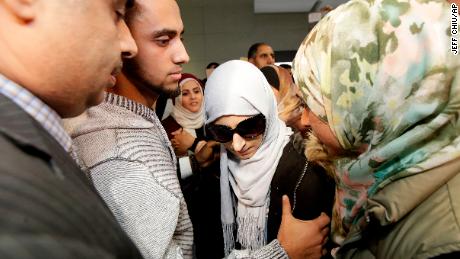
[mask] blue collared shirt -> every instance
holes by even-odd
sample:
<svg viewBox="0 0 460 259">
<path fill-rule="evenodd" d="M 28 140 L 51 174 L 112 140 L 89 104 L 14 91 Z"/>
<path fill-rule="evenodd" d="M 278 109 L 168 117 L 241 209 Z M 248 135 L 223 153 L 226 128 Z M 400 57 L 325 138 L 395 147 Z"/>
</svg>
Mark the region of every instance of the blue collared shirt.
<svg viewBox="0 0 460 259">
<path fill-rule="evenodd" d="M 70 152 L 72 144 L 71 137 L 67 134 L 62 125 L 62 121 L 60 117 L 56 112 L 26 89 L 22 87 L 0 74 L 0 94 L 2 94 L 13 101 L 43 126 L 57 141 L 67 152 Z"/>
</svg>

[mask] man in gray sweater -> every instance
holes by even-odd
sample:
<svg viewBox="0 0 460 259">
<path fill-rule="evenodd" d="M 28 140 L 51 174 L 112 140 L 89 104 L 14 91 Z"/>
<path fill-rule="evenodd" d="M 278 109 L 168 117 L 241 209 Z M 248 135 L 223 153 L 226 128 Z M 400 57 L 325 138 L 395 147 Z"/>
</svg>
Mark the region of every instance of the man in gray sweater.
<svg viewBox="0 0 460 259">
<path fill-rule="evenodd" d="M 117 84 L 108 90 L 104 103 L 87 111 L 84 115 L 67 121 L 66 126 L 73 139 L 79 158 L 80 165 L 88 174 L 97 189 L 127 233 L 133 240 L 146 258 L 193 258 L 193 230 L 176 171 L 177 166 L 176 157 L 164 130 L 152 107 L 160 94 L 172 94 L 176 92 L 182 71 L 181 65 L 190 61 L 182 41 L 183 26 L 178 5 L 175 0 L 137 0 L 134 8 L 127 13 L 127 23 L 138 46 L 138 56 L 125 62 L 122 74 L 117 77 Z M 256 251 L 236 251 L 229 256 L 239 258 L 283 258 L 310 255 L 317 256 L 321 254 L 321 245 L 326 235 L 329 219 L 325 216 L 313 221 L 304 222 L 294 219 L 287 209 L 284 225 L 280 231 L 279 239 Z M 197 154 L 198 163 L 206 162 L 207 154 Z"/>
</svg>

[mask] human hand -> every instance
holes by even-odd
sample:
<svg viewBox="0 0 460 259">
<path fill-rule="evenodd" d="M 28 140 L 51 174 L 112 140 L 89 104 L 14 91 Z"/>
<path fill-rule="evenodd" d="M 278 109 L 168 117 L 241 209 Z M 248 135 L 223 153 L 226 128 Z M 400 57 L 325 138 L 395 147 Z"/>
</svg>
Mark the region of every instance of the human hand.
<svg viewBox="0 0 460 259">
<path fill-rule="evenodd" d="M 172 145 L 176 153 L 176 155 L 183 155 L 187 153 L 188 147 L 189 149 L 192 145 L 195 139 L 191 134 L 181 128 L 181 129 L 177 130 L 170 134 L 174 137 L 171 140 Z"/>
<path fill-rule="evenodd" d="M 215 152 L 213 151 L 216 146 L 221 144 L 217 142 L 210 140 L 211 141 L 207 141 L 205 145 L 196 153 L 195 152 L 195 157 L 201 167 L 205 167 L 209 166 L 212 162 L 219 158 L 220 154 L 219 152 Z"/>
<path fill-rule="evenodd" d="M 207 142 L 204 140 L 200 140 L 202 141 L 199 141 L 194 151 L 194 153 L 198 153 L 206 144 Z"/>
<path fill-rule="evenodd" d="M 282 219 L 277 238 L 279 242 L 286 252 L 290 259 L 305 258 L 321 258 L 321 256 L 325 254 L 326 250 L 323 250 L 323 245 L 326 243 L 329 230 L 328 226 L 330 221 L 329 217 L 323 213 L 315 219 L 305 221 L 294 218 L 292 214 L 289 199 L 285 194 L 282 198 Z"/>
</svg>

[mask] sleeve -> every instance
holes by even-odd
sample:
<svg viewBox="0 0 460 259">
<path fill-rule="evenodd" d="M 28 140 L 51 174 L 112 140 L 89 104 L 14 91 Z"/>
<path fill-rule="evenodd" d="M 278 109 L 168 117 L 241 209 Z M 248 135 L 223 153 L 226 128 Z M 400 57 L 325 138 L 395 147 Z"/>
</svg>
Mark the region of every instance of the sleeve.
<svg viewBox="0 0 460 259">
<path fill-rule="evenodd" d="M 119 160 L 111 160 L 100 164 L 90 169 L 90 174 L 96 188 L 122 227 L 137 246 L 145 258 L 182 258 L 182 252 L 179 245 L 174 241 L 173 237 L 176 227 L 180 210 L 180 199 L 158 183 L 146 166 L 138 162 Z"/>
<path fill-rule="evenodd" d="M 233 250 L 227 258 L 228 259 L 284 259 L 289 259 L 287 254 L 280 244 L 276 238 L 273 241 L 257 250 L 252 251 L 246 250 Z"/>
<path fill-rule="evenodd" d="M 184 156 L 186 157 L 181 157 L 177 160 L 179 160 L 178 166 L 179 166 L 180 177 L 181 179 L 185 179 L 192 175 L 193 173 L 191 162 L 188 156 Z"/>
</svg>

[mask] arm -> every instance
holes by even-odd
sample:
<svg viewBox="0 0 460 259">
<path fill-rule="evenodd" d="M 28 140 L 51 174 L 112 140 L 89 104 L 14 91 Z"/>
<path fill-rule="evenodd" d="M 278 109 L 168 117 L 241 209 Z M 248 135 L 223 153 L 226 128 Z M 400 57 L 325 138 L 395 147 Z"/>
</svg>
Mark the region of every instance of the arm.
<svg viewBox="0 0 460 259">
<path fill-rule="evenodd" d="M 180 199 L 174 195 L 156 181 L 146 166 L 138 162 L 119 160 L 111 160 L 98 165 L 90 169 L 90 174 L 96 188 L 122 227 L 138 247 L 145 258 L 181 258 L 179 245 L 174 241 L 173 236 L 175 231 L 180 208 Z"/>
<path fill-rule="evenodd" d="M 207 167 L 213 162 L 219 158 L 219 151 L 214 150 L 219 147 L 219 143 L 212 141 L 200 141 L 199 147 L 199 151 L 189 156 L 181 157 L 178 160 L 178 164 L 179 176 L 182 180 L 192 175 L 200 172 L 201 168 Z"/>
<path fill-rule="evenodd" d="M 182 156 L 186 155 L 189 149 L 193 144 L 196 138 L 194 137 L 189 133 L 181 128 L 181 129 L 178 130 L 170 134 L 174 137 L 170 140 L 177 156 Z"/>
<path fill-rule="evenodd" d="M 267 245 L 257 250 L 250 252 L 247 250 L 233 250 L 227 259 L 242 258 L 253 258 L 251 259 L 266 258 L 274 259 L 281 258 L 288 258 L 292 259 L 303 258 L 320 258 L 324 253 L 323 246 L 327 240 L 329 219 L 329 217 L 324 214 L 313 220 L 304 221 L 296 219 L 292 216 L 290 203 L 287 196 L 283 196 L 282 204 L 283 211 L 282 220 L 277 238 Z"/>
<path fill-rule="evenodd" d="M 281 245 L 277 239 L 276 239 L 268 244 L 254 251 L 244 250 L 233 250 L 225 259 L 289 259 L 288 255 Z"/>
</svg>

